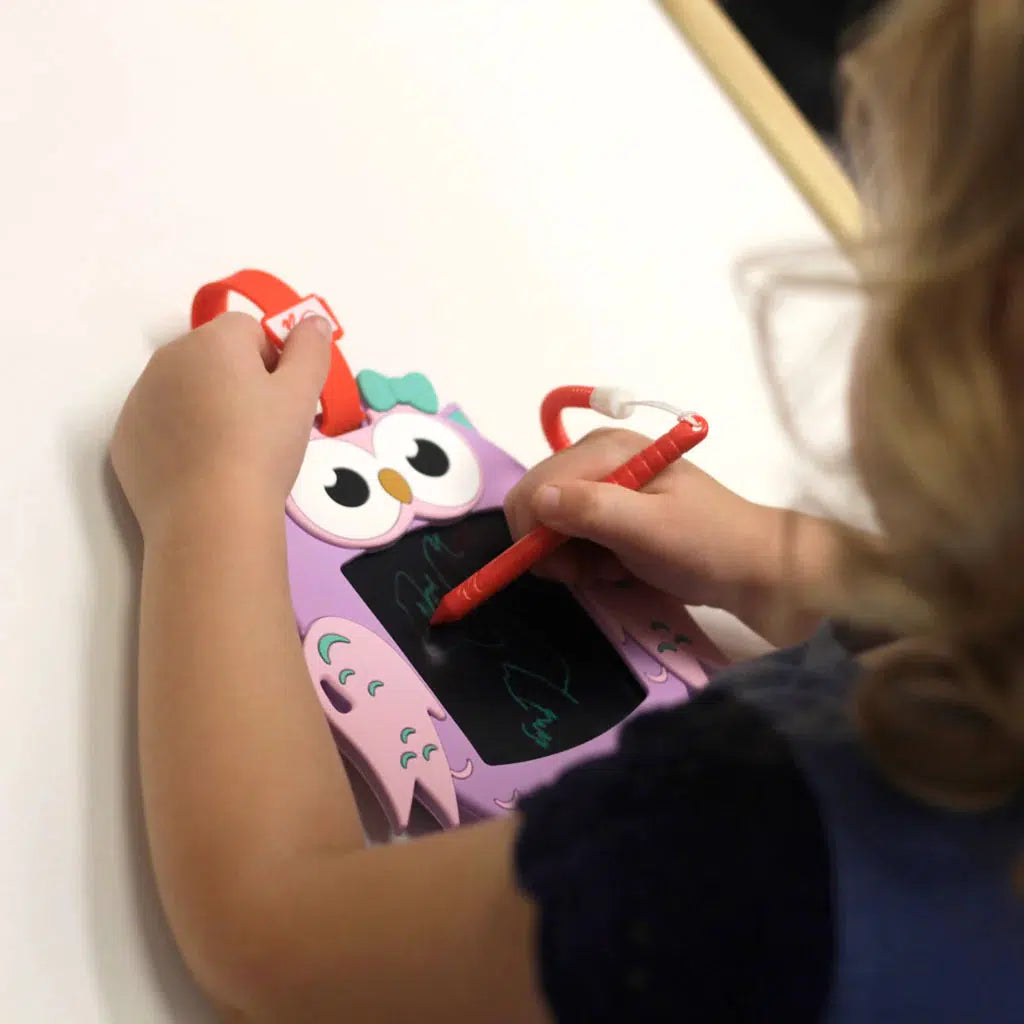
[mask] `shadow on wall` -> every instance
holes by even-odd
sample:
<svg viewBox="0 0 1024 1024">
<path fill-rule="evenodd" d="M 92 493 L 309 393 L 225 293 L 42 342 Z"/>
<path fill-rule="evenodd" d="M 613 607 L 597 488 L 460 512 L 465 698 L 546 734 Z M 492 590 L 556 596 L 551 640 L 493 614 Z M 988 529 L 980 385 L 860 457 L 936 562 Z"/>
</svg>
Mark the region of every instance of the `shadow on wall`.
<svg viewBox="0 0 1024 1024">
<path fill-rule="evenodd" d="M 93 597 L 88 610 L 90 643 L 81 713 L 86 819 L 83 823 L 85 888 L 88 895 L 88 936 L 99 987 L 106 1005 L 104 1020 L 112 1024 L 158 1024 L 163 1021 L 211 1024 L 217 1019 L 192 981 L 175 946 L 158 901 L 144 834 L 137 754 L 136 711 L 137 619 L 141 562 L 141 538 L 109 464 L 105 447 L 95 440 L 106 437 L 110 428 L 84 430 L 78 423 L 65 435 L 75 440 L 69 452 L 71 478 L 79 500 L 79 512 L 91 554 Z"/>
</svg>

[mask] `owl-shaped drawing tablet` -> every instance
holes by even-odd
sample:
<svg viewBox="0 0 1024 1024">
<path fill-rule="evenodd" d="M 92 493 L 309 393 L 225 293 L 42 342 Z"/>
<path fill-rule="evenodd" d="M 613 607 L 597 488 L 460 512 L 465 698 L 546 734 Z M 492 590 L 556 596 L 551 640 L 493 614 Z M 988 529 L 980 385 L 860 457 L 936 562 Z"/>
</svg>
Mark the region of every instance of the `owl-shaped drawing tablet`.
<svg viewBox="0 0 1024 1024">
<path fill-rule="evenodd" d="M 419 801 L 443 827 L 509 811 L 524 794 L 577 762 L 610 752 L 621 724 L 638 713 L 682 702 L 722 660 L 680 603 L 638 583 L 597 585 L 577 592 L 530 575 L 523 576 L 457 624 L 431 628 L 428 622 L 442 596 L 511 544 L 502 509 L 504 497 L 525 469 L 474 429 L 458 405 L 441 406 L 428 379 L 418 373 L 392 379 L 368 370 L 353 376 L 336 345 L 322 407 L 287 505 L 286 530 L 292 600 L 310 677 L 342 753 L 366 779 L 396 832 L 406 829 L 414 801 Z M 192 308 L 194 326 L 224 310 L 230 290 L 238 292 L 265 310 L 264 329 L 277 342 L 310 309 L 337 323 L 327 304 L 316 296 L 300 297 L 276 279 L 257 271 L 245 271 L 201 289 Z"/>
</svg>

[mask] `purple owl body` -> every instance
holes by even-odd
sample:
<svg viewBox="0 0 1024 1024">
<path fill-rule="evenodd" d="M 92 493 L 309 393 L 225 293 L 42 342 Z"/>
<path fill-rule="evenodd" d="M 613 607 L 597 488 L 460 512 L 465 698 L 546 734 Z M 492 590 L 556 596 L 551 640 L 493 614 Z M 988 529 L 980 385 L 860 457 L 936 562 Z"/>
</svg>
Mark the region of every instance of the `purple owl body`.
<svg viewBox="0 0 1024 1024">
<path fill-rule="evenodd" d="M 476 432 L 456 406 L 439 408 L 431 386 L 418 374 L 395 380 L 364 372 L 358 379 L 367 419 L 363 427 L 336 438 L 314 432 L 288 504 L 286 529 L 292 599 L 311 677 L 342 752 L 369 782 L 395 830 L 404 831 L 416 799 L 445 827 L 511 810 L 521 795 L 552 779 L 569 765 L 613 750 L 621 723 L 639 712 L 680 703 L 721 659 L 681 605 L 646 587 L 603 585 L 574 594 L 545 581 L 528 581 L 466 618 L 466 629 L 426 624 L 441 597 L 508 542 L 501 510 L 506 493 L 525 471 L 522 466 Z"/>
</svg>

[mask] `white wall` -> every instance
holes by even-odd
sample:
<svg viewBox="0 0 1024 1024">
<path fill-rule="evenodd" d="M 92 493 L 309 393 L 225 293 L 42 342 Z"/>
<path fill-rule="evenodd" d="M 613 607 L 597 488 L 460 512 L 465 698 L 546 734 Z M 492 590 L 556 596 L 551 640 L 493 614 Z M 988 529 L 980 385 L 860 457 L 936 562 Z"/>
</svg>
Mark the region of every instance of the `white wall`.
<svg viewBox="0 0 1024 1024">
<path fill-rule="evenodd" d="M 203 282 L 249 264 L 279 273 L 298 289 L 324 293 L 347 328 L 346 351 L 355 367 L 427 371 L 444 400 L 460 400 L 480 429 L 527 461 L 544 454 L 535 408 L 550 385 L 613 382 L 699 409 L 714 431 L 695 458 L 742 492 L 761 499 L 792 501 L 798 478 L 759 381 L 751 334 L 731 290 L 730 263 L 747 248 L 783 240 L 822 240 L 823 232 L 653 4 L 624 0 L 289 0 L 74 1 L 8 0 L 0 11 L 0 290 L 4 362 L 0 370 L 0 519 L 5 544 L 0 602 L 0 815 L 0 1019 L 16 1024 L 61 1021 L 137 1024 L 205 1019 L 160 919 L 145 858 L 133 748 L 133 536 L 105 465 L 105 446 L 119 403 L 154 346 L 184 329 L 192 292 Z"/>
</svg>

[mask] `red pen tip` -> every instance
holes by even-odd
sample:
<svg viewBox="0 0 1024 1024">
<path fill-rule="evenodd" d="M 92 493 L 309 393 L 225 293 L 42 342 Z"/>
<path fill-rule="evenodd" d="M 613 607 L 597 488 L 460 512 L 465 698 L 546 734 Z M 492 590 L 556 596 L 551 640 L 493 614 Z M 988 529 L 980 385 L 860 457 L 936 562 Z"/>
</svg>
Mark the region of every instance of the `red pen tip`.
<svg viewBox="0 0 1024 1024">
<path fill-rule="evenodd" d="M 457 620 L 458 616 L 451 611 L 446 605 L 443 599 L 436 609 L 430 620 L 429 625 L 434 626 L 449 623 Z"/>
</svg>

